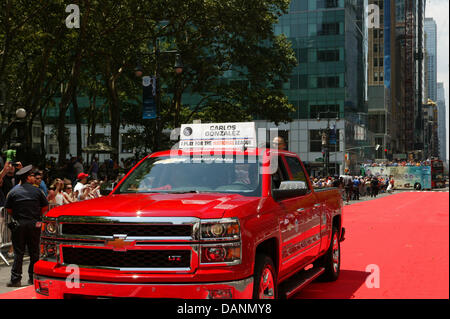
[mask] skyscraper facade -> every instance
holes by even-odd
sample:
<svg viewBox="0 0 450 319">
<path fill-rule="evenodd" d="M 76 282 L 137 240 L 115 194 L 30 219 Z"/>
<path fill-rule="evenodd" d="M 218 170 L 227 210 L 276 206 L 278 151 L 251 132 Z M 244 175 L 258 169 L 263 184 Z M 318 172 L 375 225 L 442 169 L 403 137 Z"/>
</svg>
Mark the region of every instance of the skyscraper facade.
<svg viewBox="0 0 450 319">
<path fill-rule="evenodd" d="M 291 0 L 289 13 L 280 17 L 279 23 L 274 26 L 275 33 L 285 35 L 291 42 L 299 64 L 293 71 L 288 86 L 284 91 L 297 110 L 291 115 L 293 121 L 290 125 L 289 144 L 291 150 L 300 154 L 305 162 L 313 167 L 322 165 L 321 160 L 326 151 L 322 143 L 322 132 L 328 127 L 336 129 L 328 149 L 331 169 L 332 173 L 342 173 L 345 167 L 356 167 L 365 159 L 370 137 L 367 127 L 367 83 L 366 79 L 367 61 L 367 38 L 365 37 L 364 0 L 345 1 L 341 0 Z"/>
<path fill-rule="evenodd" d="M 436 102 L 437 100 L 437 28 L 436 23 L 433 18 L 425 18 L 424 28 L 425 36 L 425 42 L 426 56 L 425 60 L 426 74 L 426 97 Z"/>
<path fill-rule="evenodd" d="M 370 8 L 376 8 L 375 12 L 368 12 L 369 16 L 378 12 L 379 16 L 378 21 L 379 23 L 368 30 L 368 99 L 369 129 L 374 135 L 375 143 L 381 146 L 376 153 L 376 159 L 384 159 L 393 157 L 395 150 L 395 140 L 392 138 L 395 134 L 396 122 L 394 122 L 396 93 L 395 89 L 398 84 L 396 80 L 396 72 L 392 67 L 396 60 L 395 41 L 395 16 L 392 12 L 394 7 L 394 1 L 376 0 L 369 0 Z"/>
<path fill-rule="evenodd" d="M 396 80 L 391 82 L 399 85 L 395 88 L 396 96 L 393 106 L 396 125 L 396 132 L 393 138 L 396 144 L 394 147 L 399 153 L 414 153 L 416 158 L 420 159 L 423 155 L 421 151 L 424 147 L 423 103 L 425 102 L 424 85 L 424 29 L 423 29 L 426 0 L 395 0 L 392 14 L 395 14 L 395 36 L 394 49 L 397 55 L 397 62 L 391 65 L 397 76 Z"/>
<path fill-rule="evenodd" d="M 447 156 L 447 145 L 446 123 L 448 115 L 446 114 L 445 91 L 444 87 L 444 83 L 438 81 L 437 86 L 437 97 L 438 119 L 438 129 L 439 151 L 439 158 L 442 160 L 446 160 Z"/>
</svg>

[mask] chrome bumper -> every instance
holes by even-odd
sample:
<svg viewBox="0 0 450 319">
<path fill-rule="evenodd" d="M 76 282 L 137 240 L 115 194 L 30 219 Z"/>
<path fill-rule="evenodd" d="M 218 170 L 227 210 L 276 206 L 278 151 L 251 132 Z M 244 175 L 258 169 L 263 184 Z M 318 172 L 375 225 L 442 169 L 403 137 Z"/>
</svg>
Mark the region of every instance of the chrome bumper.
<svg viewBox="0 0 450 319">
<path fill-rule="evenodd" d="M 78 283 L 60 278 L 52 278 L 35 275 L 34 283 L 36 292 L 37 299 L 60 299 L 69 298 L 74 296 L 78 297 L 117 298 L 169 298 L 192 299 L 213 299 L 214 296 L 223 295 L 222 292 L 226 292 L 225 295 L 235 299 L 251 299 L 253 292 L 253 276 L 242 280 L 226 282 L 210 283 L 142 283 L 137 284 L 127 283 L 114 283 L 87 281 L 81 281 Z"/>
</svg>

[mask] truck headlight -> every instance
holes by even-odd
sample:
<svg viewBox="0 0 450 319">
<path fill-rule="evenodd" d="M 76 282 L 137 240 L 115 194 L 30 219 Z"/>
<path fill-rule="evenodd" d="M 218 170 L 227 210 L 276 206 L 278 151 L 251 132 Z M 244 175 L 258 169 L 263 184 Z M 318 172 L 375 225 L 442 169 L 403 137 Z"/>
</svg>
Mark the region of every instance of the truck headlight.
<svg viewBox="0 0 450 319">
<path fill-rule="evenodd" d="M 240 229 L 239 222 L 237 218 L 225 218 L 227 219 L 207 220 L 202 220 L 201 225 L 201 240 L 236 240 L 240 239 Z"/>
<path fill-rule="evenodd" d="M 58 232 L 58 225 L 55 219 L 44 219 L 42 225 L 42 231 L 43 235 L 52 236 L 56 235 Z"/>
<path fill-rule="evenodd" d="M 52 261 L 56 262 L 58 257 L 58 249 L 56 243 L 52 242 L 47 242 L 43 241 L 40 245 L 40 258 L 41 260 Z"/>
<path fill-rule="evenodd" d="M 56 234 L 57 230 L 57 228 L 56 223 L 52 222 L 46 224 L 46 229 L 47 233 L 51 234 L 53 234 L 51 235 Z"/>
<path fill-rule="evenodd" d="M 241 257 L 241 250 L 240 243 L 231 243 L 233 244 L 213 245 L 201 245 L 201 264 L 222 263 L 232 264 L 236 264 L 240 263 Z"/>
</svg>

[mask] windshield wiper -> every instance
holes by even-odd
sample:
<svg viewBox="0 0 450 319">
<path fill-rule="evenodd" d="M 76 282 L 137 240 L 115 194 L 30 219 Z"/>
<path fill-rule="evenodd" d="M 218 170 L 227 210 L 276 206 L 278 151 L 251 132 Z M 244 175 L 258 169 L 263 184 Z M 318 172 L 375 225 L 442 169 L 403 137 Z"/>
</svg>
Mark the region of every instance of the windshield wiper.
<svg viewBox="0 0 450 319">
<path fill-rule="evenodd" d="M 197 190 L 188 190 L 184 191 L 176 191 L 170 192 L 170 191 L 167 193 L 172 194 L 178 194 L 193 193 L 201 193 Z"/>
</svg>

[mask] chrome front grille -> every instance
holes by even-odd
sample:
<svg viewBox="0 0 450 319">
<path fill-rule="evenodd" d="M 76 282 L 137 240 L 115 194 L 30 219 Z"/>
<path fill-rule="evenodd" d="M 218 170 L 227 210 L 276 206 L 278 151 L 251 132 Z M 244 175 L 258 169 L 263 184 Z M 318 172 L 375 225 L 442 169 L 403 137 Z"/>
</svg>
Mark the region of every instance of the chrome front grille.
<svg viewBox="0 0 450 319">
<path fill-rule="evenodd" d="M 58 232 L 51 236 L 43 233 L 44 242 L 52 242 L 56 244 L 58 253 L 57 261 L 64 265 L 77 265 L 83 268 L 102 268 L 128 271 L 130 270 L 160 272 L 172 271 L 193 272 L 198 267 L 199 237 L 200 220 L 196 218 L 184 217 L 116 217 L 79 216 L 63 216 L 53 220 L 57 223 Z"/>
<path fill-rule="evenodd" d="M 112 236 L 116 234 L 124 234 L 130 237 L 187 237 L 192 236 L 192 225 L 173 225 L 129 224 L 76 224 L 68 223 L 66 224 L 62 224 L 62 234 L 65 235 L 99 236 Z"/>
<path fill-rule="evenodd" d="M 168 241 L 187 242 L 198 241 L 199 219 L 186 217 L 94 217 L 63 216 L 57 219 L 59 226 L 59 234 L 62 239 L 80 239 L 84 240 L 101 239 L 109 239 L 118 234 L 127 236 L 127 238 L 142 241 Z"/>
<path fill-rule="evenodd" d="M 82 248 L 63 247 L 62 252 L 62 257 L 65 264 L 76 264 L 81 266 L 90 267 L 115 268 L 190 268 L 190 258 L 191 252 L 188 250 L 130 250 L 123 252 L 119 252 L 108 249 Z"/>
</svg>

